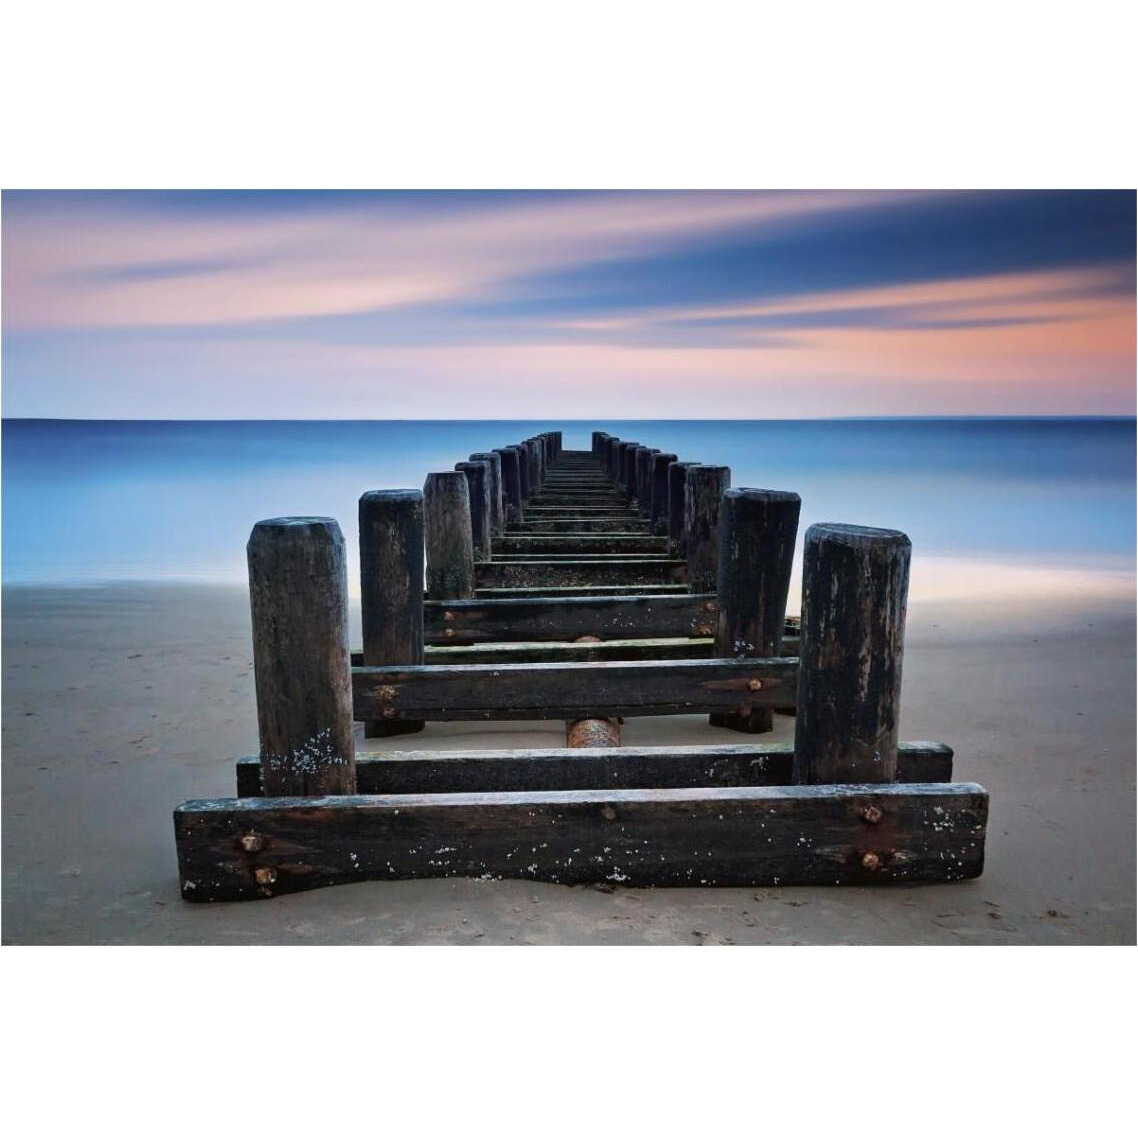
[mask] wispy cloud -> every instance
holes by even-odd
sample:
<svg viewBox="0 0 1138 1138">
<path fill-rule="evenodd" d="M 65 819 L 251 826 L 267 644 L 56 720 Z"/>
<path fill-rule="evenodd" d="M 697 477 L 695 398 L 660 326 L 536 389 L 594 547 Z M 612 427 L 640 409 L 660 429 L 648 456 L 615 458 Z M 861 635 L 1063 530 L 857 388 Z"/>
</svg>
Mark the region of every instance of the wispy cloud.
<svg viewBox="0 0 1138 1138">
<path fill-rule="evenodd" d="M 924 413 L 1128 413 L 1134 409 L 1134 196 L 1125 194 L 922 194 L 821 192 L 378 195 L 18 194 L 4 198 L 5 414 L 171 416 L 490 416 L 507 414 L 723 416 Z"/>
</svg>

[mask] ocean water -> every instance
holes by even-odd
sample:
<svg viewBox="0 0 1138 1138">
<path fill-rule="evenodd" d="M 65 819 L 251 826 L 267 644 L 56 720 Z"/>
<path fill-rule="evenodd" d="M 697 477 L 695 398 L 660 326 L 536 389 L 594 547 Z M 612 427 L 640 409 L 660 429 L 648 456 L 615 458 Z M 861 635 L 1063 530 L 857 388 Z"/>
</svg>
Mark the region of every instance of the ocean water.
<svg viewBox="0 0 1138 1138">
<path fill-rule="evenodd" d="M 246 539 L 256 520 L 283 515 L 324 515 L 338 518 L 355 559 L 357 499 L 365 489 L 421 487 L 427 471 L 449 469 L 472 452 L 504 446 L 545 429 L 561 429 L 567 449 L 588 449 L 593 428 L 674 452 L 684 459 L 731 466 L 733 485 L 795 490 L 803 499 L 801 532 L 815 521 L 839 521 L 902 529 L 914 542 L 914 556 L 974 559 L 1046 567 L 1104 567 L 1133 574 L 1135 545 L 1135 423 L 1133 419 L 892 419 L 888 420 L 507 422 L 503 421 L 2 421 L 2 575 L 5 583 L 158 580 L 244 581 Z"/>
</svg>

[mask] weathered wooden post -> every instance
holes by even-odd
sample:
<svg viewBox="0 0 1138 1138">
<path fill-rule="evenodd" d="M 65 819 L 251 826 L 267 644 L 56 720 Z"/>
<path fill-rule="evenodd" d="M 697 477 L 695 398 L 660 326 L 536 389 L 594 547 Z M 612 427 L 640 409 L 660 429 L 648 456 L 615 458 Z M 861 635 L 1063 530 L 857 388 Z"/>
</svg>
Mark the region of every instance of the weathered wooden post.
<svg viewBox="0 0 1138 1138">
<path fill-rule="evenodd" d="M 800 495 L 790 492 L 746 488 L 726 490 L 721 502 L 717 580 L 719 615 L 715 654 L 721 658 L 772 658 L 780 655 L 800 507 Z M 710 724 L 748 733 L 769 732 L 774 724 L 770 707 L 742 711 L 710 714 Z"/>
<path fill-rule="evenodd" d="M 359 532 L 363 661 L 366 666 L 421 665 L 424 661 L 423 593 L 424 589 L 424 494 L 418 490 L 401 489 L 366 492 L 359 500 Z M 425 724 L 420 720 L 399 720 L 395 718 L 365 721 L 365 737 L 375 738 L 420 731 Z"/>
<path fill-rule="evenodd" d="M 330 518 L 294 517 L 259 521 L 253 528 L 247 547 L 262 789 L 267 797 L 354 794 L 356 785 L 352 722 L 352 695 L 348 630 L 347 581 L 344 538 L 336 521 Z"/>
<path fill-rule="evenodd" d="M 528 449 L 524 443 L 513 444 L 512 449 L 516 450 L 518 457 L 518 467 L 521 492 L 521 498 L 523 505 L 528 499 L 532 491 L 530 457 Z"/>
<path fill-rule="evenodd" d="M 534 450 L 534 446 L 531 440 L 524 440 L 519 446 L 521 469 L 523 473 L 523 491 L 527 501 L 536 493 L 539 486 Z"/>
<path fill-rule="evenodd" d="M 654 531 L 665 534 L 667 530 L 669 503 L 668 472 L 670 463 L 677 461 L 676 454 L 658 453 L 653 456 L 651 473 L 652 489 L 652 501 L 651 519 Z"/>
<path fill-rule="evenodd" d="M 805 534 L 794 762 L 794 782 L 830 784 L 891 782 L 896 778 L 902 654 L 911 547 L 909 538 L 899 531 L 839 524 L 812 525 Z"/>
<path fill-rule="evenodd" d="M 607 437 L 606 433 L 601 431 L 593 431 L 591 437 L 591 452 L 597 454 L 601 452 L 604 439 Z"/>
<path fill-rule="evenodd" d="M 621 443 L 620 471 L 618 478 L 627 494 L 633 497 L 635 486 L 635 458 L 636 452 L 640 445 L 637 441 Z"/>
<path fill-rule="evenodd" d="M 518 452 L 516 447 L 497 448 L 493 453 L 499 456 L 501 462 L 504 517 L 504 522 L 520 522 L 523 518 L 523 496 Z"/>
<path fill-rule="evenodd" d="M 467 476 L 461 471 L 428 473 L 424 490 L 427 570 L 426 575 L 428 597 L 433 600 L 470 598 L 474 595 L 475 581 L 469 492 Z"/>
<path fill-rule="evenodd" d="M 491 497 L 491 535 L 500 536 L 504 530 L 505 520 L 505 508 L 503 490 L 501 455 L 496 452 L 479 452 L 469 455 L 470 461 L 483 461 L 489 463 L 491 467 L 490 475 L 491 479 L 490 493 Z"/>
<path fill-rule="evenodd" d="M 602 440 L 601 453 L 604 463 L 610 474 L 614 473 L 614 457 L 615 449 L 619 444 L 619 438 L 609 435 Z"/>
<path fill-rule="evenodd" d="M 653 501 L 654 486 L 653 473 L 655 457 L 660 453 L 659 448 L 651 447 L 638 452 L 640 456 L 637 479 L 640 515 L 646 519 L 651 519 L 654 506 Z"/>
<path fill-rule="evenodd" d="M 484 461 L 469 461 L 455 463 L 455 469 L 465 474 L 468 480 L 472 536 L 473 554 L 475 561 L 489 561 L 491 556 L 491 463 Z"/>
<path fill-rule="evenodd" d="M 668 534 L 670 550 L 673 557 L 684 555 L 685 501 L 686 495 L 686 480 L 688 471 L 698 464 L 691 462 L 672 462 L 668 468 Z"/>
<path fill-rule="evenodd" d="M 717 582 L 718 528 L 721 500 L 730 483 L 730 469 L 724 466 L 694 465 L 687 472 L 685 482 L 684 507 L 684 555 L 687 567 L 689 590 L 695 594 L 714 590 Z"/>
<path fill-rule="evenodd" d="M 619 437 L 612 437 L 607 441 L 606 448 L 606 464 L 612 477 L 618 481 L 620 448 L 622 441 Z"/>
</svg>

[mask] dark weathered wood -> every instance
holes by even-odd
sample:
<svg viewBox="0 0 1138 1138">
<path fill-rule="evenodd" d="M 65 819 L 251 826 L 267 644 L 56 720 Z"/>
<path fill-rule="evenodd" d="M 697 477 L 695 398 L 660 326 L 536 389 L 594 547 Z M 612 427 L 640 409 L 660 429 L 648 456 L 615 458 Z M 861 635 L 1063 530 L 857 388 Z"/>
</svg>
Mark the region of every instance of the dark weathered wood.
<svg viewBox="0 0 1138 1138">
<path fill-rule="evenodd" d="M 523 640 L 570 641 L 589 634 L 606 640 L 639 637 L 711 637 L 718 622 L 717 597 L 713 594 L 696 595 L 684 593 L 676 595 L 570 596 L 549 600 L 521 599 L 471 599 L 452 603 L 428 601 L 423 610 L 428 644 L 466 644 Z"/>
<path fill-rule="evenodd" d="M 960 881 L 982 873 L 988 794 L 976 784 L 920 784 L 560 791 L 342 797 L 319 800 L 259 798 L 189 801 L 175 809 L 174 821 L 183 899 L 197 901 L 253 899 L 353 881 L 427 877 L 514 877 L 568 884 L 606 880 L 631 886 L 868 884 Z"/>
<path fill-rule="evenodd" d="M 605 660 L 707 659 L 717 657 L 714 640 L 710 638 L 675 637 L 671 638 L 639 638 L 591 642 L 521 641 L 479 645 L 440 645 L 427 647 L 423 662 L 430 664 L 453 663 L 487 663 L 496 664 L 538 662 L 571 662 Z M 358 664 L 363 665 L 362 654 Z M 357 663 L 354 653 L 353 664 Z"/>
<path fill-rule="evenodd" d="M 473 555 L 476 562 L 489 560 L 491 555 L 492 524 L 491 465 L 484 461 L 457 462 L 454 468 L 467 476 L 470 507 Z"/>
<path fill-rule="evenodd" d="M 484 461 L 490 464 L 491 527 L 492 535 L 497 536 L 504 531 L 506 520 L 501 467 L 501 455 L 493 451 L 470 454 L 470 461 Z"/>
<path fill-rule="evenodd" d="M 714 786 L 764 786 L 793 784 L 791 743 L 769 743 L 762 745 L 623 747 L 614 749 L 542 749 L 430 751 L 392 751 L 357 755 L 357 781 L 359 794 L 403 794 L 541 790 L 663 788 Z M 898 781 L 904 783 L 941 783 L 953 780 L 953 751 L 942 743 L 917 741 L 898 744 Z M 238 797 L 261 797 L 260 767 L 257 758 L 244 758 L 235 763 Z"/>
<path fill-rule="evenodd" d="M 473 595 L 475 583 L 469 492 L 467 476 L 459 471 L 428 473 L 424 488 L 424 494 L 427 568 L 426 572 L 427 594 L 432 599 L 468 598 Z"/>
<path fill-rule="evenodd" d="M 512 553 L 502 553 L 495 556 L 495 562 L 570 562 L 593 561 L 626 561 L 631 558 L 638 560 L 673 561 L 666 552 L 651 551 L 640 553 L 629 553 L 593 552 L 587 544 L 583 543 L 580 551 L 567 553 L 546 552 Z"/>
<path fill-rule="evenodd" d="M 399 668 L 357 668 L 352 671 L 354 716 L 358 719 L 405 718 L 432 720 L 533 719 L 690 714 L 793 703 L 798 661 L 791 658 L 762 660 L 694 660 L 639 662 L 541 663 L 507 665 L 439 665 Z"/>
<path fill-rule="evenodd" d="M 637 448 L 635 463 L 635 496 L 639 513 L 643 518 L 650 518 L 652 511 L 652 470 L 654 458 L 659 452 L 659 448 L 644 447 Z"/>
<path fill-rule="evenodd" d="M 674 462 L 668 466 L 668 523 L 667 532 L 672 555 L 684 556 L 684 540 L 686 480 L 688 470 L 697 464 L 690 462 Z"/>
<path fill-rule="evenodd" d="M 475 569 L 476 587 L 552 587 L 610 585 L 636 586 L 648 584 L 676 583 L 683 580 L 683 563 L 676 560 L 627 558 L 565 561 L 495 561 L 476 564 Z"/>
<path fill-rule="evenodd" d="M 359 499 L 359 530 L 363 664 L 370 666 L 424 663 L 423 593 L 424 589 L 424 525 L 423 494 L 416 490 L 386 490 L 367 492 Z M 365 737 L 382 737 L 422 730 L 422 721 L 377 721 L 365 722 Z"/>
<path fill-rule="evenodd" d="M 704 592 L 715 588 L 717 583 L 718 529 L 721 500 L 730 483 L 730 469 L 724 466 L 694 465 L 687 471 L 685 481 L 684 506 L 684 556 L 686 561 L 689 586 L 693 592 Z"/>
<path fill-rule="evenodd" d="M 640 535 L 649 535 L 650 531 L 647 523 L 639 519 L 624 517 L 598 516 L 581 517 L 561 516 L 541 519 L 534 519 L 524 522 L 511 524 L 507 531 L 507 536 L 534 534 L 589 533 L 634 533 Z"/>
<path fill-rule="evenodd" d="M 651 471 L 652 491 L 650 520 L 654 529 L 663 534 L 667 533 L 669 502 L 668 473 L 670 464 L 678 460 L 675 454 L 657 452 L 653 457 Z"/>
<path fill-rule="evenodd" d="M 800 649 L 802 665 L 798 682 L 795 776 L 800 783 L 885 782 L 895 779 L 903 638 L 911 546 L 908 536 L 898 531 L 837 524 L 812 525 L 805 535 Z"/>
<path fill-rule="evenodd" d="M 297 517 L 265 520 L 254 525 L 247 547 L 256 694 L 263 784 L 271 794 L 310 795 L 353 794 L 355 787 L 348 632 L 347 582 L 344 538 L 336 521 L 327 518 Z"/>
<path fill-rule="evenodd" d="M 616 476 L 617 480 L 631 497 L 634 484 L 634 474 L 636 453 L 641 444 L 637 441 L 627 441 L 620 444 L 620 463 L 619 470 Z"/>
<path fill-rule="evenodd" d="M 746 488 L 726 490 L 722 498 L 719 526 L 718 593 L 720 608 L 717 633 L 718 657 L 780 656 L 801 499 L 796 493 Z M 769 732 L 773 725 L 771 709 L 757 709 L 745 717 L 731 713 L 711 715 L 711 724 L 749 733 Z"/>
<path fill-rule="evenodd" d="M 626 585 L 547 586 L 529 587 L 490 587 L 476 589 L 476 598 L 495 599 L 514 597 L 545 597 L 549 598 L 595 596 L 625 596 L 630 594 L 630 587 Z M 665 595 L 682 594 L 687 592 L 687 586 L 683 584 L 662 584 L 635 586 L 636 593 L 642 595 Z"/>
<path fill-rule="evenodd" d="M 504 509 L 507 522 L 519 522 L 523 516 L 523 503 L 524 499 L 519 464 L 519 453 L 515 446 L 494 450 L 501 460 Z"/>
<path fill-rule="evenodd" d="M 494 545 L 495 557 L 505 554 L 574 554 L 578 555 L 604 553 L 627 555 L 631 554 L 666 553 L 666 539 L 643 533 L 620 533 L 604 534 L 567 532 L 555 535 L 518 535 L 510 534 L 498 539 Z"/>
</svg>

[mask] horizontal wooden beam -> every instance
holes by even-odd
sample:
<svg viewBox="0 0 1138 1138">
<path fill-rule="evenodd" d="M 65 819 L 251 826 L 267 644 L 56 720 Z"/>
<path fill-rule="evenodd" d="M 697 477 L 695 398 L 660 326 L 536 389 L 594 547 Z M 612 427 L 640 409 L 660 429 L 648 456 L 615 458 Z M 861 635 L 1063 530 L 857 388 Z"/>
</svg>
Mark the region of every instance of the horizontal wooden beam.
<svg viewBox="0 0 1138 1138">
<path fill-rule="evenodd" d="M 592 596 L 612 596 L 686 594 L 688 590 L 685 584 L 672 584 L 629 586 L 631 585 L 614 585 L 499 587 L 476 588 L 476 597 L 485 599 L 581 597 Z"/>
<path fill-rule="evenodd" d="M 583 662 L 607 660 L 707 659 L 716 656 L 714 638 L 673 637 L 675 638 L 613 639 L 605 641 L 525 641 L 477 645 L 434 645 L 426 647 L 424 664 L 462 663 L 502 664 L 536 662 Z M 364 664 L 361 652 L 358 664 Z"/>
<path fill-rule="evenodd" d="M 552 587 L 607 585 L 631 586 L 681 583 L 685 578 L 685 567 L 682 561 L 670 559 L 625 559 L 521 562 L 483 562 L 474 564 L 476 588 L 497 587 Z"/>
<path fill-rule="evenodd" d="M 798 660 L 791 658 L 756 658 L 630 662 L 434 665 L 352 668 L 353 710 L 355 720 L 404 719 L 436 720 L 550 719 L 685 714 L 795 705 Z"/>
<path fill-rule="evenodd" d="M 573 641 L 585 635 L 606 639 L 656 637 L 713 636 L 719 615 L 715 594 L 681 593 L 673 595 L 573 596 L 544 599 L 521 597 L 425 602 L 424 623 L 427 644 L 495 643 L 513 640 Z"/>
<path fill-rule="evenodd" d="M 575 516 L 531 518 L 522 521 L 511 523 L 506 532 L 506 537 L 553 535 L 565 533 L 631 533 L 639 535 L 651 535 L 650 522 L 634 517 L 610 516 L 591 516 L 587 518 Z"/>
<path fill-rule="evenodd" d="M 571 552 L 550 552 L 543 550 L 539 552 L 494 552 L 492 560 L 496 562 L 521 562 L 525 563 L 544 562 L 573 562 L 619 561 L 626 562 L 632 556 L 638 561 L 675 561 L 667 552 L 652 550 L 641 552 L 611 552 L 604 550 L 597 551 L 586 541 L 578 549 Z"/>
<path fill-rule="evenodd" d="M 356 755 L 357 785 L 359 794 L 442 793 L 571 789 L 791 785 L 793 744 L 768 743 L 763 745 L 686 746 L 555 749 L 440 751 L 391 751 Z M 952 780 L 953 749 L 936 742 L 911 742 L 898 745 L 898 782 L 942 783 Z M 260 758 L 250 756 L 236 761 L 237 797 L 254 797 L 262 795 Z"/>
<path fill-rule="evenodd" d="M 507 534 L 493 541 L 493 554 L 496 558 L 502 554 L 579 554 L 586 548 L 592 556 L 600 553 L 617 554 L 666 552 L 667 538 L 646 533 L 610 533 L 568 532 L 563 534 L 529 534 L 525 535 Z"/>
<path fill-rule="evenodd" d="M 185 802 L 173 811 L 182 896 L 191 902 L 254 899 L 356 881 L 440 877 L 517 878 L 567 884 L 607 881 L 632 886 L 766 886 L 954 882 L 978 876 L 983 867 L 988 795 L 978 784 L 946 784 L 535 791 L 493 793 L 202 800 Z"/>
<path fill-rule="evenodd" d="M 588 635 L 604 638 L 703 636 L 713 635 L 718 612 L 714 594 L 658 593 L 654 591 L 631 595 L 591 594 L 583 590 L 576 595 L 531 597 L 524 595 L 507 595 L 446 602 L 426 602 L 424 609 L 425 638 L 428 644 L 503 642 L 511 638 L 529 640 L 572 640 Z"/>
</svg>

